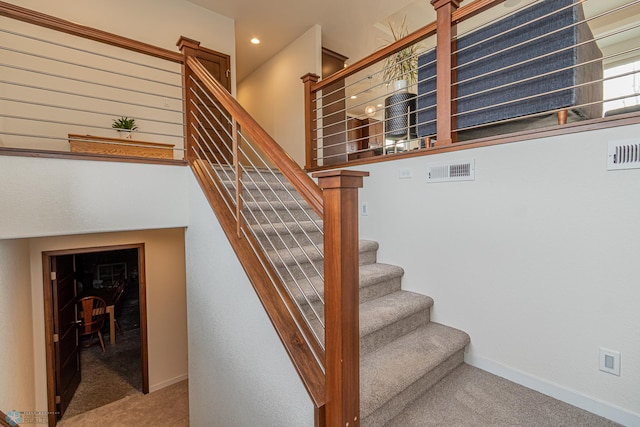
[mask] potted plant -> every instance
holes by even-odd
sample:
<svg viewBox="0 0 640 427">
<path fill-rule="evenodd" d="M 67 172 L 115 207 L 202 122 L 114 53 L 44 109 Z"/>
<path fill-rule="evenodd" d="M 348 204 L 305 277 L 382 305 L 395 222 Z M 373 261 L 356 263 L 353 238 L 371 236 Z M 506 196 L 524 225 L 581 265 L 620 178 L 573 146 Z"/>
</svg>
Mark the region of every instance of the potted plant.
<svg viewBox="0 0 640 427">
<path fill-rule="evenodd" d="M 386 58 L 383 65 L 383 79 L 388 86 L 393 82 L 395 92 L 406 90 L 408 86 L 414 86 L 417 80 L 417 44 L 413 44 Z M 398 28 L 394 28 L 391 22 L 387 22 L 395 43 L 408 35 L 408 28 L 406 24 L 406 15 L 401 24 Z"/>
<path fill-rule="evenodd" d="M 121 117 L 113 120 L 112 127 L 118 131 L 121 138 L 132 139 L 132 132 L 138 129 L 137 125 L 135 123 L 135 119 L 126 117 L 125 115 Z"/>
<path fill-rule="evenodd" d="M 385 99 L 385 138 L 396 140 L 408 140 L 417 136 L 415 127 L 416 119 L 415 113 L 416 105 L 416 95 L 408 92 L 408 87 L 414 86 L 417 81 L 417 44 L 413 44 L 387 57 L 383 64 L 383 79 L 389 85 L 393 82 L 393 93 Z M 395 42 L 409 35 L 405 17 L 397 29 L 389 22 L 390 30 Z"/>
</svg>

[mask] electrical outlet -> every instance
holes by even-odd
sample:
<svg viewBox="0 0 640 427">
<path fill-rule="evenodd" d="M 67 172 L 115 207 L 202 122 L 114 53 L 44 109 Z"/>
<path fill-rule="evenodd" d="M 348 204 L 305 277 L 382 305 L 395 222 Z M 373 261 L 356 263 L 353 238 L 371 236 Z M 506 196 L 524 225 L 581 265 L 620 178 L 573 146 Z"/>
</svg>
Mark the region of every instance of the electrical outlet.
<svg viewBox="0 0 640 427">
<path fill-rule="evenodd" d="M 599 357 L 599 370 L 608 373 L 615 375 L 620 376 L 620 368 L 621 356 L 620 352 L 609 350 L 604 348 L 600 348 Z"/>
<path fill-rule="evenodd" d="M 402 168 L 404 169 L 399 169 L 398 172 L 399 179 L 405 179 L 412 178 L 412 170 L 409 168 Z"/>
<path fill-rule="evenodd" d="M 368 216 L 368 204 L 367 202 L 363 202 L 361 205 L 361 215 L 364 216 Z"/>
<path fill-rule="evenodd" d="M 169 100 L 167 98 L 163 98 L 163 106 L 165 107 L 169 107 Z"/>
</svg>

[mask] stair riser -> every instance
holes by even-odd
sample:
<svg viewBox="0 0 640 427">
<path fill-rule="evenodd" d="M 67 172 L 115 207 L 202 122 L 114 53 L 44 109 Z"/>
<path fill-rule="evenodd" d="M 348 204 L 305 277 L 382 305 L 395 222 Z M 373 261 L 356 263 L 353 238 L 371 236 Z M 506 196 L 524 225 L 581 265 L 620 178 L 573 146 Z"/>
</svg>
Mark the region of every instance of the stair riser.
<svg viewBox="0 0 640 427">
<path fill-rule="evenodd" d="M 363 303 L 392 293 L 401 289 L 401 278 L 396 278 L 372 284 L 365 286 L 360 286 L 359 291 L 359 303 Z M 306 292 L 306 299 L 300 294 L 300 290 L 294 285 L 288 284 L 291 289 L 296 289 L 291 292 L 298 292 L 293 296 L 296 297 L 300 306 L 303 306 L 309 302 L 313 304 L 317 312 L 321 312 L 323 309 L 322 304 L 316 294 L 310 290 Z M 317 289 L 320 296 L 324 299 L 324 293 L 323 284 L 314 284 L 315 288 Z M 305 280 L 299 283 L 299 285 L 302 289 L 309 289 L 311 285 Z"/>
<path fill-rule="evenodd" d="M 319 232 L 305 234 L 303 233 L 298 233 L 273 235 L 273 234 L 265 236 L 262 230 L 258 230 L 258 238 L 265 248 L 272 249 L 279 249 L 290 248 L 298 246 L 303 246 L 310 245 L 312 242 L 317 245 L 322 245 L 323 241 L 323 235 Z"/>
<path fill-rule="evenodd" d="M 283 269 L 283 276 L 287 279 L 291 277 L 297 280 L 305 278 L 305 273 L 309 278 L 324 272 L 324 259 L 316 259 L 320 256 L 316 254 L 311 254 L 312 263 L 307 259 L 300 256 L 296 257 L 297 264 L 288 253 L 283 255 L 283 259 L 276 258 L 272 255 L 269 256 L 274 260 L 274 264 L 277 269 Z M 376 251 L 365 251 L 359 253 L 359 265 L 372 264 L 376 262 Z M 288 270 L 284 265 L 285 263 L 288 268 Z"/>
<path fill-rule="evenodd" d="M 374 264 L 377 262 L 377 250 L 373 250 L 369 251 L 361 251 L 359 255 L 359 265 L 363 265 Z"/>
<path fill-rule="evenodd" d="M 306 278 L 312 278 L 318 276 L 318 271 L 321 275 L 324 270 L 322 260 L 313 263 L 307 262 L 300 262 L 298 266 L 292 260 L 287 260 L 286 268 L 279 259 L 274 262 L 276 269 L 282 272 L 282 276 L 288 281 L 289 279 L 302 280 L 306 280 Z"/>
<path fill-rule="evenodd" d="M 268 206 L 261 206 L 261 209 L 254 208 L 255 204 L 251 204 L 253 213 L 245 212 L 246 217 L 250 223 L 256 222 L 263 223 L 272 223 L 293 222 L 294 220 L 303 221 L 307 221 L 312 220 L 319 221 L 317 215 L 311 210 L 294 209 L 290 210 L 280 209 L 274 209 Z"/>
<path fill-rule="evenodd" d="M 387 344 L 401 336 L 410 332 L 426 324 L 430 321 L 430 309 L 427 308 L 402 319 L 372 333 L 365 336 L 361 336 L 360 343 L 360 352 L 361 356 L 365 355 Z"/>
<path fill-rule="evenodd" d="M 362 419 L 362 425 L 369 427 L 382 427 L 398 415 L 410 404 L 456 368 L 464 362 L 464 350 L 462 349 L 451 356 L 410 386 L 395 396 L 390 400 L 371 414 Z"/>
<path fill-rule="evenodd" d="M 366 302 L 383 296 L 399 290 L 401 289 L 401 277 L 395 277 L 387 280 L 382 281 L 366 286 L 360 287 L 359 298 L 360 303 Z"/>
<path fill-rule="evenodd" d="M 363 356 L 389 343 L 397 338 L 397 337 L 410 332 L 427 323 L 430 321 L 430 309 L 425 310 L 395 322 L 387 327 L 365 336 L 361 336 L 360 341 L 360 354 Z M 318 300 L 316 295 L 315 299 L 310 299 L 313 310 L 309 305 L 307 301 L 303 302 L 300 307 L 302 312 L 307 319 L 311 321 L 318 319 L 324 322 L 324 305 Z"/>
<path fill-rule="evenodd" d="M 274 201 L 290 202 L 295 200 L 303 206 L 307 205 L 306 201 L 297 193 L 280 189 L 277 190 L 269 188 L 256 188 L 256 186 L 251 186 L 255 188 L 244 188 L 243 195 L 243 200 L 248 201 L 261 201 L 265 200 Z M 235 194 L 234 186 L 228 186 L 229 190 L 234 194 Z"/>
<path fill-rule="evenodd" d="M 276 194 L 281 198 L 291 199 L 293 197 L 298 200 L 304 200 L 304 198 L 296 192 L 292 186 L 283 186 L 277 183 L 266 183 L 262 181 L 257 181 L 254 183 L 247 180 L 241 183 L 241 187 L 243 190 L 243 196 L 249 196 L 246 200 L 251 200 L 248 192 L 251 192 L 253 196 L 257 198 L 264 196 L 270 198 L 269 194 L 273 195 Z M 224 180 L 222 185 L 231 193 L 235 194 L 235 181 Z"/>
</svg>

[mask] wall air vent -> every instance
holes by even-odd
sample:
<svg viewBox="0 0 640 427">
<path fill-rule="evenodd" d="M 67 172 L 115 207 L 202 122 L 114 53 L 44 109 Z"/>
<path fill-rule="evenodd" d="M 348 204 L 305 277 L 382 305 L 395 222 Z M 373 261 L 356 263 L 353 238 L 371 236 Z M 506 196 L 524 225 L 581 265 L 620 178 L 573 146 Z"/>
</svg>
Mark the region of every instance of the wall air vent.
<svg viewBox="0 0 640 427">
<path fill-rule="evenodd" d="M 615 141 L 617 142 L 610 141 L 608 145 L 608 170 L 633 169 L 640 168 L 640 142 L 624 141 Z"/>
<path fill-rule="evenodd" d="M 468 181 L 475 180 L 475 159 L 470 160 L 460 160 L 437 164 L 429 165 L 427 169 L 427 183 L 458 181 Z"/>
</svg>

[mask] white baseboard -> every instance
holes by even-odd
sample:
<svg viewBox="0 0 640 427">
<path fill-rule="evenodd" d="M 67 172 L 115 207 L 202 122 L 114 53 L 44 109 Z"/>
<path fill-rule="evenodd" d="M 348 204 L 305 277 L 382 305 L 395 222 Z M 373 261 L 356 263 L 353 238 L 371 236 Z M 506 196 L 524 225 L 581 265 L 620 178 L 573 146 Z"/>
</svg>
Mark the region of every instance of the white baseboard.
<svg viewBox="0 0 640 427">
<path fill-rule="evenodd" d="M 188 379 L 188 373 L 184 374 L 165 381 L 152 385 L 150 385 L 150 393 L 157 391 L 182 381 Z"/>
<path fill-rule="evenodd" d="M 465 362 L 470 365 L 491 373 L 569 404 L 629 427 L 640 427 L 640 415 L 584 395 L 578 392 L 530 375 L 490 360 L 475 356 L 465 353 Z"/>
</svg>

